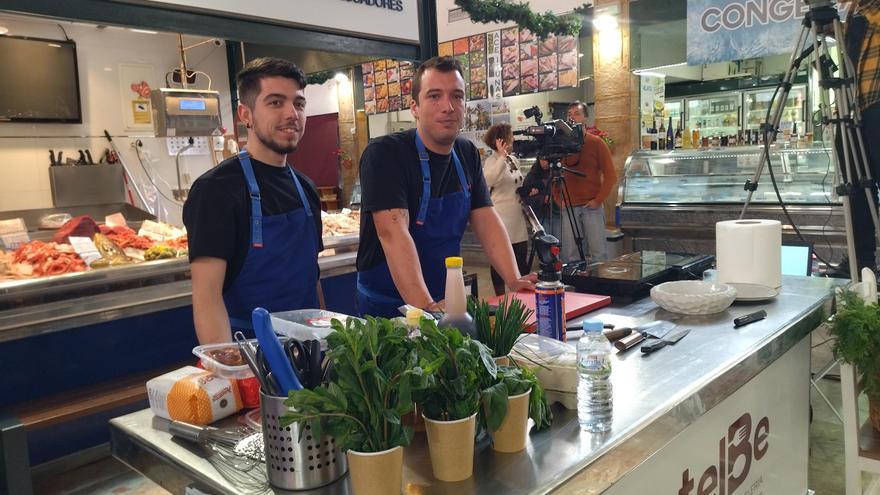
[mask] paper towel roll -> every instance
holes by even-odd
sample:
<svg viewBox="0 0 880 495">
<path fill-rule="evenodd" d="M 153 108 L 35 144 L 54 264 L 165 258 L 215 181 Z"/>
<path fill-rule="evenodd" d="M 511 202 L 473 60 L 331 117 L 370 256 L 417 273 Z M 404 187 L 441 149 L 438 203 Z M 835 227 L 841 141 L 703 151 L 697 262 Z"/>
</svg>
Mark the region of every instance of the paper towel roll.
<svg viewBox="0 0 880 495">
<path fill-rule="evenodd" d="M 716 258 L 719 283 L 755 284 L 775 289 L 781 287 L 781 222 L 774 220 L 745 219 L 741 220 L 724 221 L 716 223 Z"/>
</svg>

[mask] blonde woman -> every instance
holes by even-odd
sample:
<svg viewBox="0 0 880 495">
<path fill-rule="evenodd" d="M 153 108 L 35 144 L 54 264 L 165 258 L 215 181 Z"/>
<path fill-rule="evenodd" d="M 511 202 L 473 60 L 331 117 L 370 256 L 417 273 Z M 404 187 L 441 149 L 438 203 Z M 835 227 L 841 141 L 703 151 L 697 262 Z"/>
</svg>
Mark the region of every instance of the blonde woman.
<svg viewBox="0 0 880 495">
<path fill-rule="evenodd" d="M 513 143 L 512 127 L 508 124 L 500 123 L 490 127 L 482 140 L 494 151 L 484 162 L 484 173 L 493 203 L 508 233 L 521 275 L 531 271 L 527 265 L 528 251 L 528 233 L 525 218 L 522 212 L 520 199 L 517 190 L 523 183 L 523 176 L 519 169 L 518 161 L 509 154 Z M 502 278 L 493 268 L 491 274 L 494 288 L 497 295 L 504 294 L 505 285 Z"/>
</svg>

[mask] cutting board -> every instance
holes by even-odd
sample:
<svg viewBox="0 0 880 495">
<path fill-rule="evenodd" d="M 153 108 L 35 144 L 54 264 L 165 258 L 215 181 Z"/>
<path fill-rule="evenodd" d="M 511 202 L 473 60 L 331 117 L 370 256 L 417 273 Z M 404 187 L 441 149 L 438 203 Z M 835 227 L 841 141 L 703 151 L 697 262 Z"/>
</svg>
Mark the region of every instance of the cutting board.
<svg viewBox="0 0 880 495">
<path fill-rule="evenodd" d="M 608 305 L 612 302 L 609 296 L 567 291 L 565 295 L 565 301 L 566 321 Z M 517 292 L 509 295 L 518 299 L 529 309 L 533 310 L 532 314 L 526 322 L 526 326 L 529 331 L 533 330 L 536 320 L 536 316 L 534 312 L 536 303 L 534 292 Z M 505 296 L 496 296 L 486 300 L 491 305 L 498 305 Z"/>
</svg>

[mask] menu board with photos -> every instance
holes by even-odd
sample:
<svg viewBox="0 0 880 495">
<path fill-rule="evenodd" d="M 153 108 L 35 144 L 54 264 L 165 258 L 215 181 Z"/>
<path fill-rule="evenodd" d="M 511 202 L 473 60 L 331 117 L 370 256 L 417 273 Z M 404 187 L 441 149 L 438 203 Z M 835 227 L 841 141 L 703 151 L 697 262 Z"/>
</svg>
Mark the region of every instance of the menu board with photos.
<svg viewBox="0 0 880 495">
<path fill-rule="evenodd" d="M 468 100 L 497 99 L 504 97 L 578 86 L 578 39 L 574 36 L 560 36 L 552 35 L 542 40 L 526 29 L 514 27 L 457 39 L 439 44 L 437 53 L 441 56 L 453 56 L 461 64 Z M 412 101 L 412 80 L 415 68 L 412 62 L 389 60 L 378 60 L 362 64 L 365 110 L 369 114 L 382 113 L 409 108 Z"/>
<path fill-rule="evenodd" d="M 440 55 L 455 56 L 461 62 L 465 71 L 469 99 L 496 98 L 578 86 L 578 46 L 576 37 L 552 35 L 542 40 L 526 29 L 513 27 L 502 30 L 441 43 L 438 50 Z M 483 61 L 485 66 L 475 66 Z"/>
<path fill-rule="evenodd" d="M 413 62 L 384 59 L 362 64 L 363 77 L 362 81 L 365 104 L 365 112 L 370 115 L 408 109 L 412 101 L 412 80 L 414 72 Z"/>
</svg>

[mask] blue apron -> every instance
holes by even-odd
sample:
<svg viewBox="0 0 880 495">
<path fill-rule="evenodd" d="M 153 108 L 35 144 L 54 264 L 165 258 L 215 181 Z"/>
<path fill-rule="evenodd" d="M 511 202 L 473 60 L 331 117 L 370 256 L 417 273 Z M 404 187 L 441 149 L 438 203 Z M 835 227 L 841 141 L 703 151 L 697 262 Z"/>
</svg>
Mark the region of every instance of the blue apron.
<svg viewBox="0 0 880 495">
<path fill-rule="evenodd" d="M 428 154 L 420 137 L 416 132 L 416 145 L 419 157 L 423 186 L 417 219 L 410 225 L 409 230 L 418 254 L 422 275 L 433 300 L 438 301 L 444 299 L 446 278 L 445 257 L 459 256 L 461 240 L 470 215 L 471 205 L 469 186 L 460 161 L 453 148 L 452 157 L 462 190 L 437 198 L 431 198 L 431 177 Z M 360 314 L 388 318 L 401 315 L 397 308 L 404 303 L 394 284 L 386 260 L 371 269 L 358 273 L 357 286 L 357 301 Z"/>
<path fill-rule="evenodd" d="M 240 163 L 245 176 L 251 200 L 250 243 L 243 267 L 231 286 L 222 295 L 233 329 L 252 329 L 251 314 L 255 307 L 262 307 L 271 312 L 318 307 L 317 287 L 318 273 L 317 257 L 318 245 L 312 210 L 299 180 L 288 164 L 287 169 L 297 190 L 303 207 L 287 213 L 263 217 L 262 213 L 260 193 L 249 155 L 244 148 L 239 154 Z"/>
</svg>

